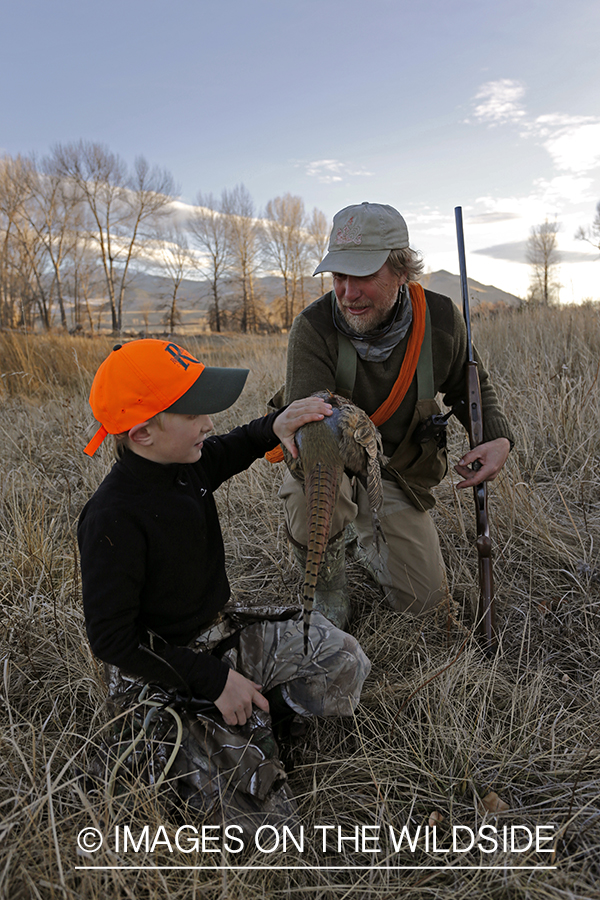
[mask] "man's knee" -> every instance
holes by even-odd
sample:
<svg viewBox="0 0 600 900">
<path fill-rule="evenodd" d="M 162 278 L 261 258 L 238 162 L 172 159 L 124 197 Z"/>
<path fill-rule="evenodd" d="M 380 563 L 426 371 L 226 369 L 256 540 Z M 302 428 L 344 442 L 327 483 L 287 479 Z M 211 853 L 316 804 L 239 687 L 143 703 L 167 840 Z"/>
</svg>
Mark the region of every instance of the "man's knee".
<svg viewBox="0 0 600 900">
<path fill-rule="evenodd" d="M 445 569 L 438 542 L 434 540 L 429 548 L 419 547 L 420 552 L 412 559 L 408 558 L 405 546 L 402 553 L 395 553 L 393 544 L 389 542 L 384 553 L 378 560 L 380 564 L 376 569 L 376 580 L 382 588 L 384 601 L 388 606 L 398 612 L 405 613 L 415 616 L 423 615 L 440 604 L 447 594 L 447 585 Z"/>
<path fill-rule="evenodd" d="M 435 589 L 422 590 L 418 592 L 396 587 L 383 586 L 384 601 L 392 610 L 417 617 L 425 614 L 438 606 L 448 595 L 445 580 Z"/>
</svg>

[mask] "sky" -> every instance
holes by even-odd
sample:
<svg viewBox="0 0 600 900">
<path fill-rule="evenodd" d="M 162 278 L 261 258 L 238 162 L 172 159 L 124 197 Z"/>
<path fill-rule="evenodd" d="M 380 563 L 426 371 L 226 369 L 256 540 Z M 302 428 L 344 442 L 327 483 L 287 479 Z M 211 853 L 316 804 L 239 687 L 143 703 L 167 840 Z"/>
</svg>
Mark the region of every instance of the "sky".
<svg viewBox="0 0 600 900">
<path fill-rule="evenodd" d="M 469 277 L 525 297 L 531 273 L 524 256 L 531 228 L 548 220 L 559 224 L 561 300 L 600 299 L 600 252 L 574 237 L 578 227 L 591 225 L 600 196 L 600 3 L 594 0 L 433 0 L 263 0 L 104 0 L 100 3 L 69 0 L 22 0 L 4 6 L 0 39 L 0 153 L 45 155 L 56 143 L 85 140 L 101 142 L 131 164 L 137 155 L 172 172 L 183 202 L 193 203 L 199 191 L 216 195 L 243 182 L 260 210 L 268 200 L 288 192 L 302 196 L 308 212 L 319 207 L 330 220 L 341 207 L 366 200 L 394 205 L 407 220 L 412 246 L 422 251 L 427 269 L 459 272 L 453 208 L 462 205 Z"/>
</svg>

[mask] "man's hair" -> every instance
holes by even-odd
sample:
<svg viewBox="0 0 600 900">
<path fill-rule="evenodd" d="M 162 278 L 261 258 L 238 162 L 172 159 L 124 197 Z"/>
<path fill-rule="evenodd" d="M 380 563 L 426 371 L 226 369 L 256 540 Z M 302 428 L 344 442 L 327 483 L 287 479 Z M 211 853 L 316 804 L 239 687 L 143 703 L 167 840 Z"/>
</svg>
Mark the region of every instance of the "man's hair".
<svg viewBox="0 0 600 900">
<path fill-rule="evenodd" d="M 407 248 L 403 249 L 395 249 L 390 252 L 387 261 L 395 275 L 406 275 L 408 281 L 417 281 L 423 272 L 424 264 L 420 253 L 412 248 Z"/>
</svg>

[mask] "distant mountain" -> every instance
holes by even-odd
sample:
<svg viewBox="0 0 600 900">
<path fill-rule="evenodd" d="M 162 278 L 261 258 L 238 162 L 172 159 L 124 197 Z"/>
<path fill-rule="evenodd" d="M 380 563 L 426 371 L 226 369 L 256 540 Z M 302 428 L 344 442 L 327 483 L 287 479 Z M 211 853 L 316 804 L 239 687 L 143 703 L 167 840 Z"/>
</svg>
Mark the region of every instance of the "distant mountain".
<svg viewBox="0 0 600 900">
<path fill-rule="evenodd" d="M 522 301 L 517 296 L 490 285 L 484 285 L 468 277 L 469 297 L 470 303 L 474 309 L 481 303 L 493 305 L 501 303 L 507 306 L 520 306 Z M 444 270 L 440 270 L 433 273 L 428 273 L 421 278 L 421 283 L 423 287 L 441 294 L 451 297 L 458 306 L 462 308 L 462 295 L 460 281 L 460 277 Z"/>
<path fill-rule="evenodd" d="M 168 278 L 144 273 L 137 273 L 127 289 L 126 307 L 130 312 L 139 311 L 163 303 L 171 295 L 172 287 Z M 500 303 L 509 306 L 517 306 L 521 304 L 521 299 L 492 285 L 485 285 L 468 278 L 470 300 L 474 308 L 483 303 L 494 305 Z M 462 308 L 460 277 L 444 270 L 426 274 L 420 279 L 423 287 L 450 297 Z M 204 281 L 185 280 L 179 290 L 181 305 L 185 307 L 191 306 L 197 312 L 207 309 L 211 301 L 208 284 Z M 256 293 L 268 304 L 283 294 L 283 280 L 275 276 L 266 276 L 256 279 Z M 309 301 L 318 296 L 320 289 L 319 279 L 310 277 L 305 280 L 306 297 Z M 226 285 L 223 291 L 224 296 L 235 293 L 236 285 Z"/>
<path fill-rule="evenodd" d="M 172 295 L 172 284 L 168 277 L 139 272 L 133 277 L 126 290 L 126 307 L 131 311 L 138 311 L 147 307 L 165 303 Z M 209 283 L 203 280 L 188 280 L 182 282 L 178 291 L 178 296 L 181 306 L 192 306 L 197 311 L 206 310 L 212 302 Z M 254 284 L 256 296 L 263 300 L 267 305 L 279 297 L 283 296 L 283 280 L 275 276 L 263 276 L 255 279 Z M 320 280 L 307 277 L 305 281 L 305 295 L 309 302 L 320 295 Z M 220 288 L 221 296 L 226 299 L 239 293 L 239 288 L 237 282 L 225 283 Z"/>
<path fill-rule="evenodd" d="M 164 330 L 165 317 L 172 291 L 172 285 L 168 277 L 138 272 L 127 286 L 123 314 L 123 327 L 125 331 L 139 334 Z M 181 325 L 176 332 L 193 334 L 209 330 L 208 311 L 212 303 L 209 286 L 206 281 L 185 280 L 178 290 L 178 307 Z M 516 296 L 489 285 L 483 285 L 469 278 L 469 292 L 471 307 L 474 311 L 480 304 L 518 306 L 521 302 Z M 462 309 L 462 300 L 459 276 L 441 270 L 423 275 L 421 282 L 424 287 L 450 297 Z M 266 276 L 255 280 L 255 295 L 268 306 L 275 300 L 283 296 L 283 280 L 275 276 Z M 106 301 L 98 296 L 91 304 L 94 326 L 99 330 L 110 329 L 110 317 Z M 305 278 L 304 299 L 306 306 L 320 295 L 321 287 L 320 278 Z M 239 286 L 235 283 L 223 284 L 221 296 L 225 308 L 229 298 L 239 298 Z M 325 290 L 329 288 L 331 281 L 325 280 Z"/>
<path fill-rule="evenodd" d="M 126 288 L 126 307 L 132 310 L 137 310 L 163 303 L 172 296 L 172 281 L 167 277 L 140 272 L 136 272 Z M 209 287 L 206 282 L 187 279 L 183 281 L 178 290 L 178 296 L 183 303 L 194 303 L 197 309 L 206 308 L 207 300 L 203 298 L 208 296 Z"/>
</svg>

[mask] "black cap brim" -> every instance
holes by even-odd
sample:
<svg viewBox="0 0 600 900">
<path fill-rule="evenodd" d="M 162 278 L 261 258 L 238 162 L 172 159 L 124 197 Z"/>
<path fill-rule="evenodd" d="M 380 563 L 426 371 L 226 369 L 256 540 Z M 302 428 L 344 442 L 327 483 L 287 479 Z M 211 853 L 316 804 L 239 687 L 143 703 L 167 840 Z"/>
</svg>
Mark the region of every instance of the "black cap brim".
<svg viewBox="0 0 600 900">
<path fill-rule="evenodd" d="M 249 369 L 243 369 L 212 367 L 205 367 L 200 375 L 194 383 L 178 400 L 164 411 L 189 415 L 207 415 L 223 411 L 235 403 L 242 391 L 249 373 Z"/>
</svg>

